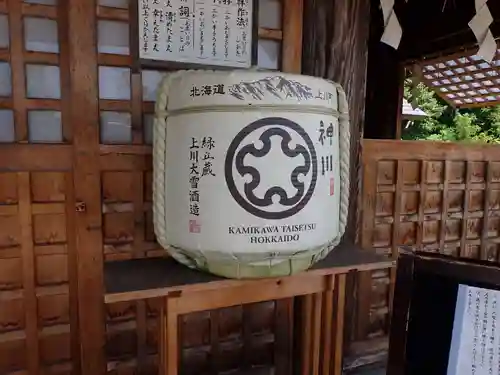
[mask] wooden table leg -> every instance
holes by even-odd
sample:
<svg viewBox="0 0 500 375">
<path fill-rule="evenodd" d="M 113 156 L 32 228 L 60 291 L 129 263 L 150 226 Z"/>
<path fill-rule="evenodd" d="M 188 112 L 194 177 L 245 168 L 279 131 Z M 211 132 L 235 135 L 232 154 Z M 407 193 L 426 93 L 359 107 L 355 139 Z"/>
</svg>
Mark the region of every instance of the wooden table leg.
<svg viewBox="0 0 500 375">
<path fill-rule="evenodd" d="M 322 341 L 323 343 L 322 348 L 321 375 L 329 375 L 331 366 L 332 340 L 333 319 L 334 311 L 334 277 L 330 275 L 327 279 L 327 290 L 323 294 L 323 303 L 324 309 L 322 317 Z"/>
<path fill-rule="evenodd" d="M 300 347 L 301 363 L 301 375 L 311 375 L 310 368 L 311 370 L 312 328 L 312 319 L 313 295 L 307 295 L 301 298 L 301 322 L 300 333 L 301 343 Z"/>
<path fill-rule="evenodd" d="M 322 317 L 322 293 L 317 293 L 313 295 L 313 310 L 312 315 L 313 321 L 312 326 L 313 330 L 312 335 L 312 347 L 311 351 L 312 357 L 312 371 L 309 373 L 312 375 L 319 375 L 320 367 L 320 358 L 322 331 L 321 323 Z"/>
<path fill-rule="evenodd" d="M 325 338 L 330 340 L 332 321 L 332 314 L 333 302 L 328 307 L 328 293 L 333 301 L 333 293 L 334 283 L 328 281 L 332 278 L 329 275 L 326 279 L 327 291 L 313 294 L 302 297 L 301 332 L 301 343 L 300 347 L 301 353 L 301 375 L 318 375 L 322 374 L 329 375 L 328 372 L 324 373 L 325 365 L 325 359 L 329 362 L 330 353 L 325 354 Z M 329 369 L 327 364 L 326 369 Z"/>
<path fill-rule="evenodd" d="M 294 298 L 288 298 L 284 299 L 276 300 L 276 307 L 274 327 L 275 327 L 275 348 L 274 353 L 275 375 L 291 375 L 293 372 L 294 356 L 293 358 L 294 340 Z"/>
<path fill-rule="evenodd" d="M 166 327 L 166 317 L 165 313 L 166 307 L 166 299 L 168 298 L 163 298 L 161 305 L 159 319 L 159 334 L 158 338 L 159 350 L 159 375 L 167 375 L 166 362 L 166 334 L 167 336 Z"/>
<path fill-rule="evenodd" d="M 176 311 L 176 300 L 171 298 L 166 297 L 163 302 L 160 317 L 160 375 L 178 375 L 179 349 L 178 315 Z"/>
<path fill-rule="evenodd" d="M 337 276 L 334 300 L 335 305 L 335 317 L 333 335 L 333 342 L 334 342 L 332 355 L 333 363 L 333 375 L 342 375 L 342 370 L 344 329 L 345 309 L 345 300 L 346 278 L 345 273 Z"/>
</svg>

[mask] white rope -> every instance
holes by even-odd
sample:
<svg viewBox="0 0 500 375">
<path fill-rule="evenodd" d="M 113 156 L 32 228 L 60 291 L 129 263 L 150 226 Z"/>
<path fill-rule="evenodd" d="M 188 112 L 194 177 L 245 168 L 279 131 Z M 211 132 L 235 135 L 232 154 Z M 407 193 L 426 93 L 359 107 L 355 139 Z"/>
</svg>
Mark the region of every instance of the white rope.
<svg viewBox="0 0 500 375">
<path fill-rule="evenodd" d="M 166 177 L 166 146 L 167 112 L 169 93 L 169 89 L 173 80 L 182 75 L 185 71 L 176 71 L 178 72 L 167 74 L 161 81 L 158 91 L 153 129 L 153 204 L 153 213 L 154 229 L 157 241 L 164 249 L 168 249 L 170 245 L 167 240 L 166 231 L 167 226 L 166 219 L 166 201 L 165 197 Z M 175 251 L 170 254 L 180 262 L 187 265 L 192 264 L 192 260 Z"/>
<path fill-rule="evenodd" d="M 348 104 L 345 92 L 340 84 L 332 82 L 335 86 L 338 94 L 339 116 L 339 144 L 340 186 L 339 228 L 338 234 L 320 254 L 316 261 L 325 257 L 333 248 L 339 244 L 345 232 L 347 226 L 349 206 L 350 190 L 350 136 L 351 138 Z"/>
<path fill-rule="evenodd" d="M 154 229 L 157 240 L 162 247 L 170 250 L 171 255 L 180 262 L 190 267 L 202 267 L 205 262 L 204 256 L 201 252 L 185 255 L 182 249 L 172 247 L 168 242 L 166 234 L 166 170 L 167 166 L 166 153 L 167 126 L 169 91 L 173 81 L 188 72 L 192 74 L 199 71 L 178 71 L 165 76 L 160 84 L 157 97 L 153 133 L 153 209 Z M 338 234 L 328 245 L 308 251 L 301 251 L 294 254 L 277 255 L 275 252 L 267 254 L 263 253 L 239 255 L 236 261 L 238 268 L 241 262 L 250 261 L 250 263 L 266 260 L 287 260 L 291 258 L 309 257 L 314 254 L 313 263 L 325 257 L 340 241 L 345 232 L 348 220 L 350 177 L 350 129 L 348 109 L 348 105 L 345 92 L 339 84 L 332 82 L 335 86 L 338 94 L 339 120 L 340 205 L 339 210 L 339 229 Z M 224 259 L 224 254 L 217 254 L 217 258 Z M 234 260 L 234 255 L 228 254 L 227 256 Z M 255 257 L 260 259 L 249 260 Z"/>
</svg>

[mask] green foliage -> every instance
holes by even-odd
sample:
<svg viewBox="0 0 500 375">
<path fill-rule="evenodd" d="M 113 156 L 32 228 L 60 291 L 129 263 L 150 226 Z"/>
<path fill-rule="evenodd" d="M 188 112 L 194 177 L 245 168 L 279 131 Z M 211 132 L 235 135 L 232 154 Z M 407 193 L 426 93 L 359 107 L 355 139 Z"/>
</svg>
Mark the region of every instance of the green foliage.
<svg viewBox="0 0 500 375">
<path fill-rule="evenodd" d="M 457 110 L 451 107 L 436 95 L 433 90 L 421 83 L 416 87 L 412 88 L 409 80 L 405 80 L 404 97 L 411 103 L 417 106 L 427 113 L 428 117 L 424 119 L 413 121 L 407 124 L 403 124 L 402 139 L 411 140 L 431 140 L 453 142 L 490 143 L 500 143 L 500 106 Z"/>
</svg>

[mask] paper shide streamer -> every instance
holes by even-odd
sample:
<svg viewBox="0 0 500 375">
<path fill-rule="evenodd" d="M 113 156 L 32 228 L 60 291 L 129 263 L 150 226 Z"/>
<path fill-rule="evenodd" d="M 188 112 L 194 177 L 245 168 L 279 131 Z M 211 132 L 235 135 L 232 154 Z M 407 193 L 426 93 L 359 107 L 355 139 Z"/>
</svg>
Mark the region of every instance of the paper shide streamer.
<svg viewBox="0 0 500 375">
<path fill-rule="evenodd" d="M 474 0 L 476 13 L 468 25 L 473 32 L 477 40 L 479 47 L 477 55 L 488 62 L 492 62 L 496 54 L 497 48 L 495 39 L 490 29 L 493 19 L 492 15 L 488 7 L 488 0 Z M 402 35 L 402 29 L 394 10 L 394 6 L 395 0 L 380 0 L 384 21 L 384 31 L 381 40 L 385 44 L 389 45 L 395 49 L 399 47 Z"/>
<path fill-rule="evenodd" d="M 494 58 L 496 53 L 497 47 L 495 39 L 490 29 L 490 27 L 493 22 L 493 18 L 487 4 L 489 0 L 475 0 L 475 5 L 476 13 L 469 23 L 469 26 L 473 32 L 478 42 L 479 48 L 477 55 L 486 61 L 491 63 Z"/>
<path fill-rule="evenodd" d="M 394 6 L 395 0 L 380 0 L 380 4 L 382 9 L 384 21 L 384 31 L 381 40 L 384 43 L 396 49 L 398 48 L 401 40 L 402 34 L 402 29 L 396 14 L 394 10 Z"/>
</svg>

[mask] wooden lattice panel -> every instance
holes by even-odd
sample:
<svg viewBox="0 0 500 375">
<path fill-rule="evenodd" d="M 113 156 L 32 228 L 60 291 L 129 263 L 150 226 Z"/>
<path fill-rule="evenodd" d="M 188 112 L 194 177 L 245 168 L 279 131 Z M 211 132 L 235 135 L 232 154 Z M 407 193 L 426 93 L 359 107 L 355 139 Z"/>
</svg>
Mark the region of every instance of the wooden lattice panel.
<svg viewBox="0 0 500 375">
<path fill-rule="evenodd" d="M 421 141 L 383 141 L 365 140 L 363 144 L 363 167 L 362 218 L 363 224 L 362 245 L 388 256 L 397 256 L 399 245 L 407 245 L 420 250 L 445 254 L 453 256 L 500 262 L 500 150 L 494 146 L 479 146 Z M 393 272 L 364 273 L 360 278 L 358 301 L 358 329 L 357 336 L 359 340 L 386 335 L 392 298 Z"/>
<path fill-rule="evenodd" d="M 0 1 L 0 144 L 0 295 L 0 374 L 18 373 L 70 374 L 78 371 L 77 313 L 76 290 L 74 219 L 75 211 L 70 151 L 72 136 L 67 105 L 69 98 L 69 72 L 67 34 L 67 19 L 61 16 L 67 11 L 64 2 L 57 6 L 55 1 Z"/>
<path fill-rule="evenodd" d="M 71 373 L 73 369 L 71 347 L 70 324 L 75 317 L 76 311 L 71 308 L 70 293 L 75 291 L 71 285 L 68 227 L 67 196 L 71 193 L 72 177 L 70 173 L 60 172 L 19 172 L 15 173 L 0 173 L 0 358 L 0 372 L 6 373 L 27 369 L 41 368 L 45 373 Z"/>
<path fill-rule="evenodd" d="M 499 247 L 500 212 L 497 207 L 500 200 L 500 162 L 428 160 L 404 161 L 381 161 L 377 163 L 377 189 L 372 244 L 379 251 L 391 255 L 398 245 L 408 245 L 425 251 L 438 252 L 448 255 L 499 262 Z"/>
<path fill-rule="evenodd" d="M 453 106 L 462 108 L 495 105 L 500 103 L 500 50 L 497 50 L 496 55 L 491 63 L 487 62 L 473 52 L 465 52 L 462 54 L 436 60 L 422 62 L 422 76 L 425 83 L 430 87 L 434 89 L 439 96 Z"/>
</svg>

